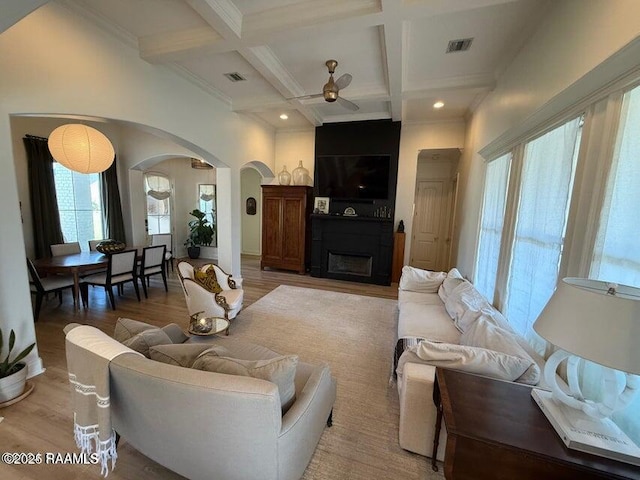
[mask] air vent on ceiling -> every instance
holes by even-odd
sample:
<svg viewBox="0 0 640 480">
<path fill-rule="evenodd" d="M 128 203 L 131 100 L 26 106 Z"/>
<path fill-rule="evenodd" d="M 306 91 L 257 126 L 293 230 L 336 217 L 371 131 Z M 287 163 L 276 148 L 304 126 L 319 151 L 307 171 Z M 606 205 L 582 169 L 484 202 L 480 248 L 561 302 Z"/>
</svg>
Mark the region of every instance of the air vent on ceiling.
<svg viewBox="0 0 640 480">
<path fill-rule="evenodd" d="M 234 72 L 230 73 L 225 73 L 224 76 L 233 82 L 244 81 L 248 80 L 247 79 L 237 72 Z"/>
<path fill-rule="evenodd" d="M 468 38 L 464 39 L 460 39 L 454 40 L 449 41 L 448 46 L 446 52 L 447 53 L 466 51 L 470 48 L 473 38 Z"/>
</svg>

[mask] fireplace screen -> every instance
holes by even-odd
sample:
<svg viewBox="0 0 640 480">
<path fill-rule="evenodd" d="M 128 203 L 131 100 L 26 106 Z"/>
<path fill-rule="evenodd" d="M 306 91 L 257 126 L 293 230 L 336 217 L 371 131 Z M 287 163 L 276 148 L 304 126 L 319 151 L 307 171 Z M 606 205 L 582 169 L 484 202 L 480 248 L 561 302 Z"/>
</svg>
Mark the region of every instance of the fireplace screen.
<svg viewBox="0 0 640 480">
<path fill-rule="evenodd" d="M 341 254 L 336 254 L 329 252 L 328 265 L 328 272 L 330 273 L 356 275 L 366 277 L 371 277 L 372 271 L 372 257 L 368 256 Z"/>
</svg>

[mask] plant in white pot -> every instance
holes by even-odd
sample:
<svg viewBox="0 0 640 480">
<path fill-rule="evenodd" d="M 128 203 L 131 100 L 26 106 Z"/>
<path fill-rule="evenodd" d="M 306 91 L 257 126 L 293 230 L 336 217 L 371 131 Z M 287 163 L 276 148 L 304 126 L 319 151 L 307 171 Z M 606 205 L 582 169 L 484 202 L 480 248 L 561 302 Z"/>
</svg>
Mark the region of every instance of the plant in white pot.
<svg viewBox="0 0 640 480">
<path fill-rule="evenodd" d="M 15 333 L 12 329 L 9 337 L 8 352 L 6 358 L 0 362 L 0 403 L 6 402 L 19 396 L 24 392 L 27 373 L 27 368 L 26 363 L 21 362 L 31 351 L 35 347 L 35 342 L 28 346 L 11 360 L 10 359 L 11 353 L 15 344 Z M 2 331 L 0 328 L 0 354 L 2 353 L 3 339 Z"/>
</svg>

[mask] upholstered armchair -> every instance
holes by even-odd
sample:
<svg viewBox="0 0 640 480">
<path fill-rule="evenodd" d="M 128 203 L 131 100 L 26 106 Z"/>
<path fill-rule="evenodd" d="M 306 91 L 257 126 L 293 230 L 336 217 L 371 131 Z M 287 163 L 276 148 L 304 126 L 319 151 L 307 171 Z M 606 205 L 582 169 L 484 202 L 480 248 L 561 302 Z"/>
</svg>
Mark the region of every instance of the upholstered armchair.
<svg viewBox="0 0 640 480">
<path fill-rule="evenodd" d="M 193 315 L 200 312 L 205 316 L 221 317 L 230 320 L 236 317 L 242 307 L 244 293 L 240 282 L 238 282 L 218 266 L 214 264 L 207 264 L 197 268 L 205 270 L 213 266 L 217 281 L 222 290 L 219 294 L 211 292 L 195 281 L 194 266 L 187 262 L 179 262 L 178 271 L 189 314 Z"/>
</svg>

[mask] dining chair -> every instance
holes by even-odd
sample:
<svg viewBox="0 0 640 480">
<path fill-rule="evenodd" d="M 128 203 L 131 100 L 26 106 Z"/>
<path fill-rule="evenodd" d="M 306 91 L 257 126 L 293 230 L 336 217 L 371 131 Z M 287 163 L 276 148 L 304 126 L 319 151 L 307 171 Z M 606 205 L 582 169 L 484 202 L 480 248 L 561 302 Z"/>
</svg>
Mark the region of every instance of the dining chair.
<svg viewBox="0 0 640 480">
<path fill-rule="evenodd" d="M 52 244 L 50 247 L 52 256 L 57 256 L 68 255 L 77 253 L 81 253 L 81 250 L 79 242 L 70 242 L 68 243 L 56 244 Z"/>
<path fill-rule="evenodd" d="M 166 245 L 165 257 L 165 261 L 167 264 L 171 263 L 171 270 L 174 270 L 173 262 L 172 249 L 172 234 L 152 234 L 151 237 L 151 246 Z"/>
<path fill-rule="evenodd" d="M 152 275 L 161 275 L 164 283 L 165 289 L 168 293 L 168 289 L 166 275 L 166 263 L 165 259 L 166 247 L 165 245 L 160 245 L 143 248 L 142 260 L 141 260 L 138 272 L 138 277 L 141 281 L 145 297 L 148 298 L 147 287 L 149 279 Z M 147 283 L 144 282 L 146 278 Z"/>
<path fill-rule="evenodd" d="M 98 244 L 104 241 L 104 239 L 93 239 L 95 240 L 90 240 L 88 241 L 89 249 L 92 252 L 98 250 L 96 248 Z"/>
<path fill-rule="evenodd" d="M 88 285 L 98 285 L 103 286 L 108 294 L 112 309 L 115 310 L 115 303 L 112 286 L 120 286 L 132 281 L 138 301 L 140 301 L 136 272 L 136 264 L 137 250 L 133 249 L 111 254 L 109 255 L 107 268 L 106 272 L 93 274 L 83 277 L 83 282 L 81 285 L 81 291 L 84 303 L 88 304 Z"/>
<path fill-rule="evenodd" d="M 34 321 L 38 320 L 44 296 L 49 293 L 56 293 L 59 299 L 59 305 L 62 305 L 62 290 L 69 288 L 74 289 L 74 280 L 72 275 L 53 275 L 49 277 L 40 277 L 32 261 L 27 257 L 27 265 L 28 267 L 30 288 L 31 294 L 36 296 L 36 302 L 34 316 Z"/>
</svg>

